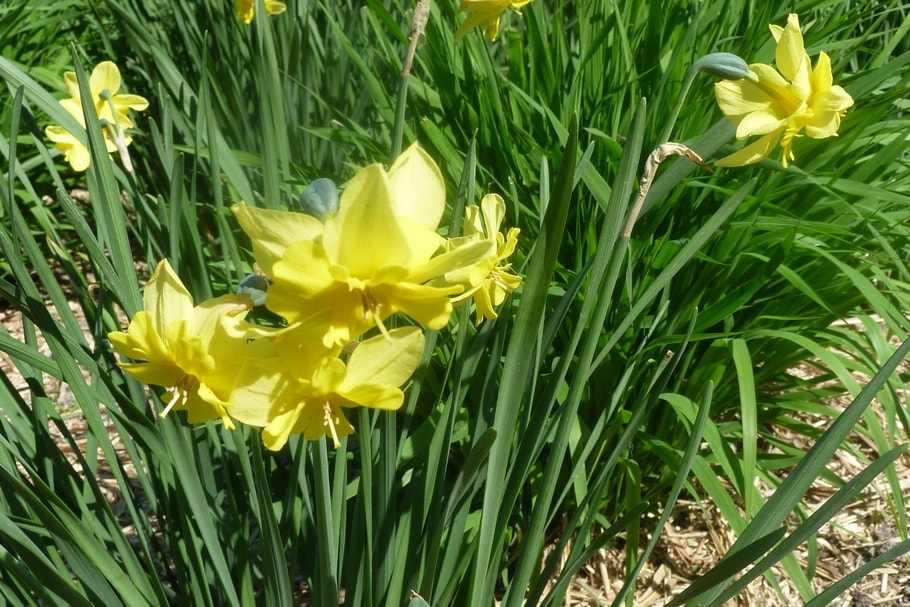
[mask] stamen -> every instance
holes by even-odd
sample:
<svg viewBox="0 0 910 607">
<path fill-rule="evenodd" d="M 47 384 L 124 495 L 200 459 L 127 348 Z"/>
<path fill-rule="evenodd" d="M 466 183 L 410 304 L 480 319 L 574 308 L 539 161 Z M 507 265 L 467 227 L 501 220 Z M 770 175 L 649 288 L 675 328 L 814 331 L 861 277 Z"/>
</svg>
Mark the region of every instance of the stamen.
<svg viewBox="0 0 910 607">
<path fill-rule="evenodd" d="M 170 411 L 178 402 L 185 403 L 186 399 L 186 395 L 181 389 L 175 389 L 172 397 L 165 409 L 161 412 L 160 416 L 162 419 L 166 417 Z"/>
<path fill-rule="evenodd" d="M 182 377 L 173 387 L 173 396 L 165 408 L 160 415 L 162 419 L 166 417 L 171 410 L 177 405 L 185 406 L 188 400 L 190 393 L 198 389 L 199 382 L 196 376 L 187 374 Z"/>
<path fill-rule="evenodd" d="M 362 300 L 362 305 L 364 312 L 364 320 L 371 320 L 379 329 L 382 335 L 387 339 L 391 339 L 391 335 L 383 323 L 380 312 L 381 306 L 370 294 L 368 290 L 364 289 L 361 296 Z"/>
<path fill-rule="evenodd" d="M 336 449 L 340 447 L 340 441 L 336 430 L 329 400 L 328 399 L 323 402 L 325 422 L 329 429 L 333 440 L 334 446 Z"/>
</svg>

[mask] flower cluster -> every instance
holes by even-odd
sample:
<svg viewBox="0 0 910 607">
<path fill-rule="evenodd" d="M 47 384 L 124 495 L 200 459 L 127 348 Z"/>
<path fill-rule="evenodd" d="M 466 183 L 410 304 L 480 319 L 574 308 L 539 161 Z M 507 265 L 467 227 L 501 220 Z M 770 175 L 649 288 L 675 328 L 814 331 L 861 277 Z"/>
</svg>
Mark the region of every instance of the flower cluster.
<svg viewBox="0 0 910 607">
<path fill-rule="evenodd" d="M 795 158 L 792 148 L 793 139 L 804 129 L 809 137 L 820 139 L 836 136 L 842 117 L 853 104 L 853 99 L 842 87 L 833 85 L 830 57 L 821 51 L 814 69 L 805 50 L 797 14 L 790 14 L 785 28 L 771 24 L 771 32 L 777 44 L 775 59 L 777 68 L 761 63 L 748 65 L 752 74 L 740 80 L 719 82 L 715 86 L 716 99 L 722 111 L 737 127 L 736 135 L 739 140 L 758 135 L 760 139 L 716 163 L 721 166 L 741 166 L 754 163 L 766 158 L 779 142 L 783 150 L 782 163 L 785 168 Z"/>
<path fill-rule="evenodd" d="M 93 103 L 99 119 L 105 130 L 105 141 L 108 153 L 120 151 L 122 157 L 126 158 L 126 148 L 132 139 L 124 134 L 125 129 L 132 128 L 133 124 L 129 117 L 129 110 L 143 111 L 148 107 L 148 101 L 141 96 L 130 94 L 118 94 L 121 84 L 121 75 L 116 65 L 110 61 L 104 61 L 97 65 L 91 73 L 89 84 Z M 90 164 L 90 153 L 87 147 L 76 137 L 61 126 L 53 125 L 45 129 L 46 136 L 55 143 L 55 147 L 64 154 L 64 158 L 76 172 L 86 171 Z M 85 128 L 86 125 L 78 83 L 74 72 L 65 72 L 64 77 L 65 84 L 70 97 L 59 101 L 65 110 L 71 115 Z"/>
<path fill-rule="evenodd" d="M 464 237 L 446 239 L 436 231 L 445 207 L 444 182 L 437 166 L 416 144 L 403 153 L 387 172 L 379 163 L 363 168 L 347 185 L 336 208 L 319 217 L 305 213 L 259 209 L 240 202 L 231 208 L 250 240 L 258 269 L 270 279 L 264 305 L 287 322 L 280 328 L 262 327 L 245 320 L 254 303 L 249 294 L 224 295 L 197 305 L 166 260 L 159 264 L 144 291 L 144 309 L 133 317 L 126 332 L 113 332 L 107 337 L 121 354 L 139 362 L 120 365 L 141 382 L 167 387 L 165 415 L 172 409 L 186 409 L 191 423 L 220 419 L 231 429 L 236 421 L 263 429 L 263 443 L 270 449 L 279 450 L 293 433 L 312 441 L 327 435 L 336 443 L 354 430 L 342 410 L 357 405 L 393 411 L 403 404 L 402 387 L 415 371 L 424 351 L 424 331 L 416 325 L 392 327 L 392 315 L 400 312 L 430 329 L 441 329 L 448 323 L 453 307 L 474 299 L 478 322 L 496 317 L 495 308 L 521 283 L 506 261 L 515 249 L 519 230 L 513 227 L 505 237 L 498 231 L 505 214 L 505 202 L 497 195 L 486 195 L 480 205 L 466 208 Z"/>
</svg>

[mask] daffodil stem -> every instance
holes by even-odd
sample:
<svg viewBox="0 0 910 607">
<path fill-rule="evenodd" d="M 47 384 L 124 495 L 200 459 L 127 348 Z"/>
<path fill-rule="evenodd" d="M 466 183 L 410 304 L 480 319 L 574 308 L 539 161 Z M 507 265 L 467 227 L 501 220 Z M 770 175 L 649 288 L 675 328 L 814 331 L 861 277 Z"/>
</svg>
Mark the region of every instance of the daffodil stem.
<svg viewBox="0 0 910 607">
<path fill-rule="evenodd" d="M 668 142 L 674 125 L 677 119 L 682 106 L 687 96 L 698 70 L 693 65 L 687 72 L 682 83 L 677 100 L 665 125 L 657 142 L 657 146 Z"/>
<path fill-rule="evenodd" d="M 395 120 L 392 133 L 391 157 L 390 162 L 394 161 L 401 153 L 405 111 L 407 99 L 408 82 L 410 73 L 420 36 L 424 34 L 429 15 L 429 0 L 418 0 L 412 19 L 409 42 L 404 61 L 399 84 Z"/>
<path fill-rule="evenodd" d="M 399 83 L 396 114 L 392 134 L 392 138 L 390 164 L 401 154 L 404 123 L 405 110 L 407 101 L 407 93 L 409 76 L 402 76 Z"/>
<path fill-rule="evenodd" d="M 337 553 L 337 528 L 332 516 L 331 498 L 326 437 L 322 436 L 317 442 L 312 444 L 311 451 L 315 480 L 316 501 L 315 499 L 317 538 L 318 546 L 319 596 L 318 603 L 324 607 L 333 607 L 338 605 L 339 591 L 336 573 Z"/>
<path fill-rule="evenodd" d="M 628 240 L 631 236 L 634 225 L 640 213 L 657 171 L 661 163 L 668 157 L 672 155 L 680 155 L 685 156 L 701 167 L 710 172 L 710 167 L 706 165 L 698 154 L 683 144 L 666 142 L 659 145 L 652 151 L 647 160 L 640 181 L 640 187 L 635 198 L 624 228 L 620 235 L 622 239 Z"/>
</svg>

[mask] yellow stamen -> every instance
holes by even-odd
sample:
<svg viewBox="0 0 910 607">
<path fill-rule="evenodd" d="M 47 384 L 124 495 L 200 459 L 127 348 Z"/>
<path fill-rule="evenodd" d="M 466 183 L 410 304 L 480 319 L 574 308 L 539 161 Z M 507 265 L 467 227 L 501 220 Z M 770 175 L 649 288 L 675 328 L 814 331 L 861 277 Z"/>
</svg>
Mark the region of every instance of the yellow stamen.
<svg viewBox="0 0 910 607">
<path fill-rule="evenodd" d="M 334 446 L 336 449 L 340 447 L 340 441 L 336 429 L 332 413 L 331 405 L 328 399 L 323 402 L 325 422 L 329 429 L 333 440 Z"/>
<path fill-rule="evenodd" d="M 370 294 L 368 290 L 364 289 L 361 295 L 364 320 L 371 320 L 379 329 L 383 336 L 387 339 L 392 339 L 382 320 L 381 311 L 382 305 Z"/>
</svg>

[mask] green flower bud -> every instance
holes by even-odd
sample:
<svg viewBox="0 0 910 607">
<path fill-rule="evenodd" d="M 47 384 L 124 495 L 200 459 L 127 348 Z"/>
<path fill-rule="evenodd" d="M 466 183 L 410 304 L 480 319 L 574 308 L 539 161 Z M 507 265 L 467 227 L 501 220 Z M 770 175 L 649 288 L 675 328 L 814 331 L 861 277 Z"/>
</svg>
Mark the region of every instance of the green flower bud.
<svg viewBox="0 0 910 607">
<path fill-rule="evenodd" d="M 693 65 L 693 69 L 711 74 L 718 77 L 730 80 L 737 80 L 743 78 L 755 79 L 755 76 L 749 68 L 748 64 L 740 57 L 734 54 L 725 52 L 718 52 L 709 54 L 697 60 Z"/>
</svg>

